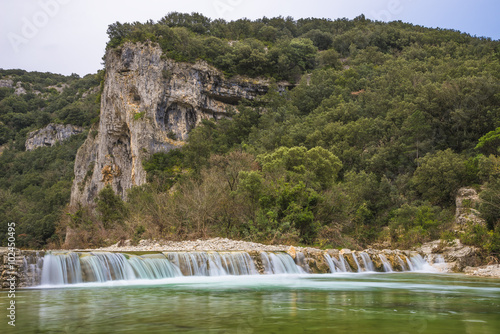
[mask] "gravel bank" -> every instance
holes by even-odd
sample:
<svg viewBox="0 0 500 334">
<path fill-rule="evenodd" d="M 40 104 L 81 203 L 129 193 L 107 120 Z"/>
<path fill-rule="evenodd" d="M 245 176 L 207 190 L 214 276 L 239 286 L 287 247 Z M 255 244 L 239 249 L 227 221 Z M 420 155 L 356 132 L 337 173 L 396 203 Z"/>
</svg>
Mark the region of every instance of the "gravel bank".
<svg viewBox="0 0 500 334">
<path fill-rule="evenodd" d="M 137 246 L 131 245 L 130 241 L 120 242 L 111 246 L 96 249 L 74 250 L 77 251 L 101 251 L 120 252 L 167 251 L 252 251 L 286 251 L 291 247 L 288 245 L 267 245 L 258 243 L 235 240 L 224 238 L 212 238 L 214 239 L 203 240 L 181 241 L 147 240 L 141 240 Z M 319 249 L 309 248 L 295 247 L 296 251 L 311 250 L 315 250 L 319 251 Z"/>
</svg>

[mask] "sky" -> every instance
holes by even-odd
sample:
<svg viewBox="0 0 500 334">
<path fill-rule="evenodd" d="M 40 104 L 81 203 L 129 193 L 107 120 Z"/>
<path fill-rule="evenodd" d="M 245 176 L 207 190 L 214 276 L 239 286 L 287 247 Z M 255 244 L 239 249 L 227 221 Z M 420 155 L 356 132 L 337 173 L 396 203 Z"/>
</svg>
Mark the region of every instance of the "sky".
<svg viewBox="0 0 500 334">
<path fill-rule="evenodd" d="M 280 16 L 299 18 L 311 17 L 335 19 L 345 17 L 351 19 L 361 14 L 372 20 L 387 21 L 399 20 L 428 27 L 437 27 L 457 30 L 478 36 L 488 37 L 496 40 L 500 39 L 500 1 L 494 0 L 304 0 L 132 0 L 0 0 L 0 68 L 7 69 L 17 68 L 31 71 L 50 72 L 68 75 L 74 73 L 84 76 L 89 73 L 94 73 L 103 67 L 102 58 L 107 40 L 106 30 L 109 24 L 116 22 L 144 22 L 150 19 L 157 21 L 171 11 L 191 13 L 198 12 L 210 18 L 223 18 L 227 20 L 234 20 L 245 17 L 251 19 Z"/>
</svg>

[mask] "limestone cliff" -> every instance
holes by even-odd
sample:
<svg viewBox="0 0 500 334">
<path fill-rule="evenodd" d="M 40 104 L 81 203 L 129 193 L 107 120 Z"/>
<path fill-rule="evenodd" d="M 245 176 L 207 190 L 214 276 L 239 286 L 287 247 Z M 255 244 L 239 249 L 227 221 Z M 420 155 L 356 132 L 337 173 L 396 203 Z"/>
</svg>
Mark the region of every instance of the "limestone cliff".
<svg viewBox="0 0 500 334">
<path fill-rule="evenodd" d="M 30 151 L 38 147 L 52 146 L 56 144 L 57 142 L 65 140 L 76 134 L 82 133 L 83 129 L 81 127 L 68 124 L 66 125 L 58 124 L 54 124 L 52 123 L 41 129 L 31 132 L 27 135 L 27 139 L 25 143 L 26 150 Z"/>
<path fill-rule="evenodd" d="M 201 61 L 194 64 L 177 62 L 163 57 L 161 48 L 152 44 L 136 44 L 128 43 L 119 49 L 108 51 L 105 58 L 106 70 L 104 89 L 102 93 L 100 121 L 99 126 L 89 132 L 89 136 L 78 152 L 75 163 L 75 177 L 72 189 L 71 204 L 81 203 L 85 204 L 92 203 L 96 195 L 106 184 L 110 184 L 118 195 L 125 197 L 127 188 L 145 183 L 146 175 L 141 162 L 155 152 L 165 151 L 182 146 L 188 135 L 189 131 L 203 119 L 220 118 L 230 109 L 237 105 L 241 99 L 252 99 L 267 92 L 268 82 L 260 80 L 236 78 L 226 79 L 222 72 Z"/>
</svg>

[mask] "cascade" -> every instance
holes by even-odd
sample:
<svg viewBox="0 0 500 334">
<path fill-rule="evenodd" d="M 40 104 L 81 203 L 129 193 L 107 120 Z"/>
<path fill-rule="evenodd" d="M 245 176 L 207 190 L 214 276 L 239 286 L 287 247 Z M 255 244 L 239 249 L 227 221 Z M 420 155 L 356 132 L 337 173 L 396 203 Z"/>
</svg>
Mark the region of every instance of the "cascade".
<svg viewBox="0 0 500 334">
<path fill-rule="evenodd" d="M 80 256 L 80 259 L 82 270 L 85 273 L 86 281 L 93 282 L 104 282 L 112 280 L 126 280 L 137 279 L 132 268 L 125 255 L 118 253 L 106 253 L 94 252 L 92 253 L 85 253 Z"/>
<path fill-rule="evenodd" d="M 236 252 L 218 252 L 214 251 L 206 252 L 168 252 L 139 255 L 122 253 L 100 252 L 70 252 L 56 251 L 48 252 L 43 256 L 29 255 L 23 259 L 23 268 L 28 286 L 45 285 L 62 285 L 89 282 L 105 282 L 109 281 L 145 279 L 150 280 L 184 276 L 259 275 L 258 266 L 263 274 L 299 274 L 311 272 L 306 260 L 306 254 L 297 251 L 295 260 L 288 254 L 284 252 L 263 252 L 250 254 L 242 251 Z M 437 271 L 433 266 L 445 265 L 440 257 L 425 259 L 419 254 L 413 253 L 411 257 L 401 254 L 394 254 L 395 269 L 383 253 L 373 253 L 381 260 L 384 272 L 403 271 Z M 322 255 L 331 273 L 354 272 L 342 253 L 333 256 L 326 252 Z M 358 268 L 358 272 L 371 272 L 376 271 L 374 262 L 367 252 L 352 252 L 353 260 Z M 432 265 L 428 264 L 427 260 L 432 261 Z"/>
<path fill-rule="evenodd" d="M 163 254 L 150 254 L 146 255 L 139 256 L 129 255 L 128 261 L 134 272 L 136 277 L 142 279 L 158 279 L 171 277 L 182 276 L 182 274 L 177 266 L 173 265 Z"/>
<path fill-rule="evenodd" d="M 407 266 L 406 265 L 404 261 L 403 261 L 399 255 L 398 256 L 397 254 L 396 259 L 398 262 L 398 263 L 403 271 L 405 271 Z M 409 268 L 408 269 L 409 271 Z"/>
<path fill-rule="evenodd" d="M 252 260 L 249 254 L 245 252 L 212 252 L 208 253 L 204 252 L 166 252 L 165 254 L 169 261 L 177 267 L 180 273 L 186 276 L 210 276 L 233 275 L 252 275 L 258 273 Z"/>
<path fill-rule="evenodd" d="M 386 257 L 386 256 L 382 254 L 378 254 L 379 257 L 382 262 L 384 269 L 385 272 L 393 272 L 393 269 L 390 263 Z"/>
<path fill-rule="evenodd" d="M 325 253 L 324 256 L 330 269 L 330 272 L 333 273 L 337 272 L 337 269 L 335 269 L 340 267 L 340 265 L 334 264 L 336 263 L 338 264 L 338 261 L 327 253 Z"/>
<path fill-rule="evenodd" d="M 74 253 L 50 253 L 45 255 L 43 262 L 43 266 L 41 282 L 42 285 L 51 284 L 63 284 L 78 283 L 82 282 L 81 268 L 78 254 Z"/>
<path fill-rule="evenodd" d="M 295 263 L 306 273 L 310 273 L 311 271 L 309 266 L 306 260 L 304 253 L 297 251 L 296 254 Z"/>
<path fill-rule="evenodd" d="M 415 254 L 417 255 L 411 256 L 411 262 L 413 269 L 413 271 L 424 270 L 424 266 L 428 265 L 427 264 L 426 260 L 419 254 Z"/>
<path fill-rule="evenodd" d="M 342 272 L 352 272 L 352 270 L 350 266 L 345 259 L 343 255 L 339 253 L 339 258 L 340 268 Z"/>
<path fill-rule="evenodd" d="M 352 254 L 354 261 L 357 266 L 358 270 L 358 272 L 362 272 L 363 271 L 362 267 L 361 267 L 356 255 L 355 252 L 352 252 Z"/>
<path fill-rule="evenodd" d="M 407 256 L 406 259 L 407 265 L 410 271 L 415 271 L 415 269 L 412 263 Z"/>
<path fill-rule="evenodd" d="M 299 274 L 304 272 L 300 267 L 296 265 L 291 256 L 285 253 L 273 253 L 261 252 L 261 257 L 264 268 L 265 274 Z"/>
<path fill-rule="evenodd" d="M 375 271 L 375 268 L 373 262 L 370 257 L 366 252 L 361 252 L 360 255 L 364 263 L 365 269 L 367 271 Z"/>
</svg>

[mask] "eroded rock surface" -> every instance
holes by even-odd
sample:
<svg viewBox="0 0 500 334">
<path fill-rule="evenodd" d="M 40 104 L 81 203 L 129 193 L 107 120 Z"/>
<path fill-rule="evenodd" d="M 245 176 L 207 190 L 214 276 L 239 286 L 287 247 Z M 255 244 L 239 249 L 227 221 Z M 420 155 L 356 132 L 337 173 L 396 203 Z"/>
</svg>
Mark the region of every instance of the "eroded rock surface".
<svg viewBox="0 0 500 334">
<path fill-rule="evenodd" d="M 177 62 L 163 57 L 161 48 L 152 44 L 136 44 L 128 43 L 119 49 L 108 51 L 106 55 L 106 72 L 104 88 L 102 92 L 100 122 L 98 127 L 89 133 L 89 137 L 78 152 L 75 163 L 75 177 L 72 189 L 71 203 L 89 204 L 106 184 L 110 184 L 117 194 L 125 197 L 127 188 L 145 183 L 146 173 L 142 166 L 142 161 L 153 153 L 170 150 L 182 146 L 190 131 L 204 119 L 224 117 L 228 110 L 234 109 L 241 99 L 252 99 L 268 92 L 269 82 L 262 80 L 238 78 L 226 79 L 222 72 L 201 61 L 194 64 Z M 285 86 L 280 84 L 279 89 L 283 90 Z"/>
<path fill-rule="evenodd" d="M 81 133 L 84 129 L 82 127 L 66 124 L 67 125 L 50 123 L 45 127 L 35 131 L 30 132 L 27 136 L 27 139 L 25 143 L 26 150 L 30 151 L 40 147 L 54 146 L 58 142 L 63 141 L 69 138 L 74 135 Z"/>
</svg>

